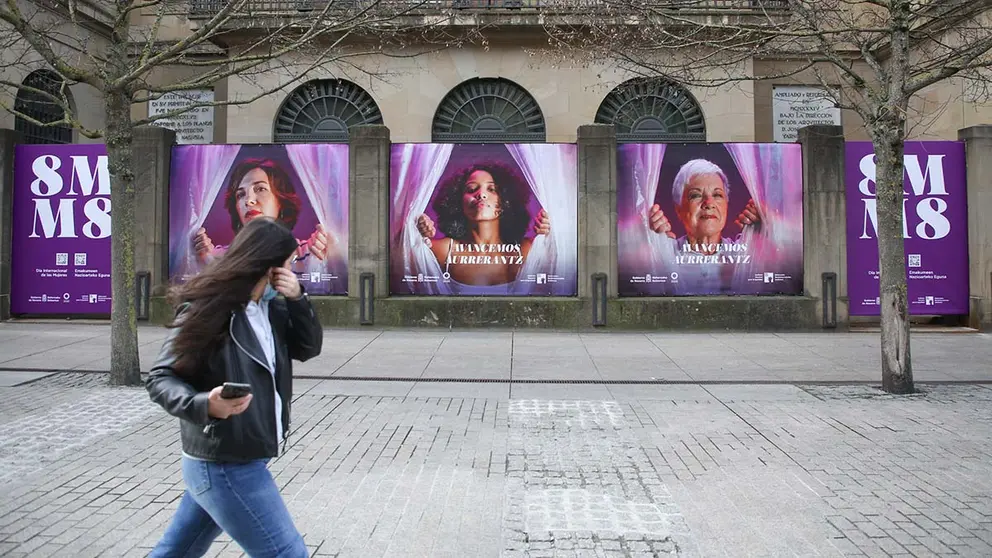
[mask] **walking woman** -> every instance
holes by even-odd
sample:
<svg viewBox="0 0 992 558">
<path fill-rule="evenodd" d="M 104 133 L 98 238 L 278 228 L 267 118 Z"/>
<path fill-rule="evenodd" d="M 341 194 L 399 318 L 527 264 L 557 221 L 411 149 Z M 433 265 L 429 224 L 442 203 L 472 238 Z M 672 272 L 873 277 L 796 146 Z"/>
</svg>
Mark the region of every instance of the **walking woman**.
<svg viewBox="0 0 992 558">
<path fill-rule="evenodd" d="M 182 468 L 186 489 L 173 520 L 150 557 L 202 557 L 222 529 L 252 557 L 304 558 L 309 554 L 267 467 L 268 460 L 277 456 L 289 433 L 292 386 L 292 359 L 304 361 L 320 354 L 323 334 L 311 303 L 290 266 L 299 244 L 288 229 L 268 217 L 249 221 L 237 235 L 226 253 L 195 277 L 170 293 L 170 301 L 180 308 L 171 331 L 145 385 L 152 399 L 169 413 L 181 419 Z M 234 398 L 221 398 L 224 382 L 250 384 L 250 395 Z"/>
</svg>

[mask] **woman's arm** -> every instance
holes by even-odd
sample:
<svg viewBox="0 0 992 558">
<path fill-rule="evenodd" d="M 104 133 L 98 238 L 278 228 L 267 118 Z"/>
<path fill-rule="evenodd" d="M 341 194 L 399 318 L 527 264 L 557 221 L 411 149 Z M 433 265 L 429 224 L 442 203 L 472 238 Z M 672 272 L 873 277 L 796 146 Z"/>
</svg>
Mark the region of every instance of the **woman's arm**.
<svg viewBox="0 0 992 558">
<path fill-rule="evenodd" d="M 179 418 L 201 426 L 205 426 L 216 421 L 209 414 L 209 394 L 205 392 L 198 392 L 193 386 L 177 375 L 173 367 L 177 359 L 172 350 L 172 343 L 179 330 L 174 327 L 163 344 L 156 362 L 152 368 L 145 385 L 151 399 L 170 414 Z"/>
<path fill-rule="evenodd" d="M 319 355 L 322 349 L 323 329 L 309 298 L 301 286 L 301 296 L 294 300 L 287 297 L 286 301 L 289 318 L 289 322 L 286 332 L 286 341 L 288 346 L 290 358 L 303 362 Z"/>
</svg>

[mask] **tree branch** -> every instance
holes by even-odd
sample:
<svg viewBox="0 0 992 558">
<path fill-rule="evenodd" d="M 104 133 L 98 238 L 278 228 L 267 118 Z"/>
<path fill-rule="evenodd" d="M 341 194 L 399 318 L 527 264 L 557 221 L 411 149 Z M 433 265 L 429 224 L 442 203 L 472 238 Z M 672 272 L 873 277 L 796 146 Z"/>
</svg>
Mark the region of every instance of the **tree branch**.
<svg viewBox="0 0 992 558">
<path fill-rule="evenodd" d="M 18 33 L 33 49 L 50 66 L 59 74 L 68 80 L 88 84 L 98 88 L 102 85 L 100 80 L 95 74 L 69 64 L 65 59 L 55 53 L 45 36 L 28 21 L 18 7 L 16 0 L 4 0 L 6 7 L 0 9 L 0 19 L 13 27 L 14 31 Z"/>
</svg>

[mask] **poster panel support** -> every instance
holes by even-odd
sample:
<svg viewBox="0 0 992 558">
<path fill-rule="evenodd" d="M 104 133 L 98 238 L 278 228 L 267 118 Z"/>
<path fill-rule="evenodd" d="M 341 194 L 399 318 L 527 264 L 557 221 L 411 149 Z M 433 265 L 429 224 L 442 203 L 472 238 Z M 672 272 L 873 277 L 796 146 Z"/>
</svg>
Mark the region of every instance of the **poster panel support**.
<svg viewBox="0 0 992 558">
<path fill-rule="evenodd" d="M 607 284 L 607 274 L 600 272 L 591 275 L 593 299 L 593 307 L 592 326 L 606 326 Z"/>
<path fill-rule="evenodd" d="M 837 274 L 834 272 L 824 272 L 822 275 L 822 312 L 823 328 L 828 329 L 833 329 L 837 327 Z"/>
<path fill-rule="evenodd" d="M 136 316 L 138 320 L 147 321 L 149 318 L 151 282 L 151 273 L 148 271 L 138 271 L 135 275 L 135 294 Z"/>
<path fill-rule="evenodd" d="M 363 272 L 360 276 L 360 321 L 361 325 L 374 325 L 375 274 L 371 272 Z"/>
</svg>

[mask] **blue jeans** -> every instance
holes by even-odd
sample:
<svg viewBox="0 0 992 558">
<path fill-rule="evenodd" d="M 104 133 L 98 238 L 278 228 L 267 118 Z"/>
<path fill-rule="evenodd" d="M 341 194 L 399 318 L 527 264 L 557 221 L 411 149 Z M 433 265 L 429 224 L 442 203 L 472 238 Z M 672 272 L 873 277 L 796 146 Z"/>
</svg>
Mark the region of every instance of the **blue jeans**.
<svg viewBox="0 0 992 558">
<path fill-rule="evenodd" d="M 245 463 L 225 463 L 201 461 L 182 456 L 182 470 L 187 488 L 171 523 L 149 557 L 199 557 L 205 554 L 214 540 L 223 530 L 253 558 L 306 558 L 308 553 L 302 537 L 295 527 L 272 476 L 266 467 L 268 460 L 258 460 Z"/>
</svg>

